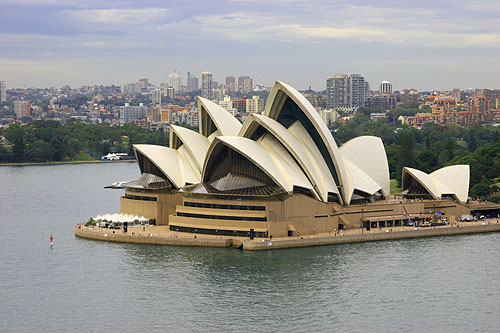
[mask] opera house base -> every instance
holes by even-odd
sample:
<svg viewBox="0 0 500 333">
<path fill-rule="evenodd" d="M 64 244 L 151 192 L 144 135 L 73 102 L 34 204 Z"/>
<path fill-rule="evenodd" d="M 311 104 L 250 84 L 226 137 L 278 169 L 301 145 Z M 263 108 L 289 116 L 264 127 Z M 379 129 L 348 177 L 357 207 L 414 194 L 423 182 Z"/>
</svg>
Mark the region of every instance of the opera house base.
<svg viewBox="0 0 500 333">
<path fill-rule="evenodd" d="M 102 228 L 95 226 L 76 225 L 75 236 L 92 239 L 121 242 L 189 246 L 234 247 L 249 250 L 263 250 L 396 239 L 450 235 L 481 232 L 500 231 L 500 224 L 461 223 L 456 221 L 464 214 L 471 214 L 468 206 L 453 201 L 443 200 L 410 200 L 400 199 L 384 200 L 368 203 L 354 203 L 348 206 L 342 206 L 336 203 L 325 203 L 302 194 L 295 194 L 284 197 L 226 197 L 179 192 L 150 191 L 127 189 L 121 200 L 121 213 L 139 215 L 155 221 L 156 225 L 140 226 L 129 226 L 127 230 Z M 431 226 L 438 218 L 449 222 L 444 226 Z M 419 225 L 418 229 L 407 224 Z"/>
<path fill-rule="evenodd" d="M 488 224 L 484 225 L 476 222 L 465 224 L 459 223 L 453 226 L 422 228 L 398 227 L 392 228 L 393 232 L 388 228 L 368 232 L 362 229 L 337 235 L 315 235 L 295 237 L 287 237 L 275 239 L 263 239 L 233 238 L 226 236 L 215 237 L 211 236 L 195 236 L 183 233 L 166 232 L 166 227 L 156 226 L 148 226 L 143 232 L 142 227 L 137 227 L 137 233 L 129 229 L 129 233 L 123 233 L 123 230 L 114 230 L 96 227 L 90 228 L 78 224 L 75 228 L 75 235 L 82 238 L 123 243 L 149 244 L 179 246 L 222 247 L 231 247 L 257 251 L 261 250 L 284 249 L 327 245 L 390 240 L 457 235 L 492 232 L 500 232 L 500 223 Z"/>
</svg>

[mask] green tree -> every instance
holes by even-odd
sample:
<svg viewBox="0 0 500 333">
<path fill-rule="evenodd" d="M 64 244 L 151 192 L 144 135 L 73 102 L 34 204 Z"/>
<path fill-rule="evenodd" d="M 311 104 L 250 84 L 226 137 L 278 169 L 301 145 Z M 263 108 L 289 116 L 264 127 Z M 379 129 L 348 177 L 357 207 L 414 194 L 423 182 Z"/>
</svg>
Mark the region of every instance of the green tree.
<svg viewBox="0 0 500 333">
<path fill-rule="evenodd" d="M 23 162 L 25 155 L 25 143 L 24 139 L 25 133 L 23 126 L 17 123 L 9 126 L 5 133 L 6 138 L 12 143 L 13 147 L 12 152 L 13 162 Z"/>
</svg>

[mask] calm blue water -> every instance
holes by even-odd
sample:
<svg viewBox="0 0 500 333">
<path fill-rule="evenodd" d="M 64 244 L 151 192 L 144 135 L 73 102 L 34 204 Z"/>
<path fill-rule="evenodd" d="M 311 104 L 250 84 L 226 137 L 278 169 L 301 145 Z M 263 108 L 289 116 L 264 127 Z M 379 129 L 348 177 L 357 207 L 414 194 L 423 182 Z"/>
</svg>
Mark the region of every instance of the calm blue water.
<svg viewBox="0 0 500 333">
<path fill-rule="evenodd" d="M 106 190 L 102 187 L 115 181 L 135 179 L 139 173 L 136 163 L 14 167 L 0 167 L 0 331 L 114 331 L 268 331 L 441 332 L 498 332 L 500 328 L 500 233 L 332 246 L 264 252 L 243 252 L 239 250 L 116 244 L 75 238 L 73 225 L 101 213 L 118 212 L 121 190 Z M 53 250 L 49 245 L 49 234 L 54 233 L 55 243 Z"/>
</svg>

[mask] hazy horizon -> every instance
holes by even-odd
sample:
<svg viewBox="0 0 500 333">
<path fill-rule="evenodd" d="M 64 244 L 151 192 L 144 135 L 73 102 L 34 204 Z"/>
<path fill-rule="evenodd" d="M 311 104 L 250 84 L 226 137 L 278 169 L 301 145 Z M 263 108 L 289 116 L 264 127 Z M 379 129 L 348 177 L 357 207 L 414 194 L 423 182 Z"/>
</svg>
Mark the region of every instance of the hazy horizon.
<svg viewBox="0 0 500 333">
<path fill-rule="evenodd" d="M 500 3 L 455 1 L 424 1 L 408 4 L 398 1 L 329 1 L 255 0 L 250 3 L 240 0 L 218 1 L 169 1 L 168 6 L 159 1 L 100 1 L 90 0 L 85 2 L 52 0 L 4 0 L 0 14 L 0 80 L 6 81 L 9 88 L 95 85 L 106 85 L 136 82 L 140 77 L 146 77 L 156 85 L 168 81 L 168 75 L 175 71 L 180 72 L 185 86 L 187 70 L 198 77 L 203 70 L 212 72 L 216 81 L 223 82 L 226 76 L 249 75 L 255 84 L 271 85 L 277 79 L 301 89 L 325 90 L 326 78 L 336 73 L 360 73 L 375 91 L 382 80 L 390 80 L 395 90 L 411 88 L 427 91 L 490 87 L 500 88 Z"/>
</svg>

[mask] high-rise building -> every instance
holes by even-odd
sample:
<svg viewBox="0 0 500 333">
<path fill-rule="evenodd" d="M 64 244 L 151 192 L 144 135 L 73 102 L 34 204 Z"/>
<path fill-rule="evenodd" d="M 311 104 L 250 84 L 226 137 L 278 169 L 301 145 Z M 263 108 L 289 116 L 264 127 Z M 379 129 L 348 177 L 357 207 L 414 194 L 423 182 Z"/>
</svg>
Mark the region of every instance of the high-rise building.
<svg viewBox="0 0 500 333">
<path fill-rule="evenodd" d="M 383 93 L 373 93 L 368 99 L 367 106 L 372 109 L 373 109 L 377 107 L 381 107 L 385 110 L 390 110 L 395 108 L 396 104 L 396 100 L 394 95 L 393 94 Z"/>
<path fill-rule="evenodd" d="M 244 93 L 248 93 L 253 91 L 253 80 L 250 78 L 246 78 L 248 79 L 243 80 L 243 88 L 242 92 Z"/>
<path fill-rule="evenodd" d="M 484 97 L 489 100 L 489 104 L 491 105 L 495 105 L 496 101 L 497 98 L 500 97 L 500 89 L 497 89 L 486 88 L 478 90 L 478 96 L 480 96 Z"/>
<path fill-rule="evenodd" d="M 400 95 L 400 101 L 402 104 L 406 104 L 413 103 L 418 101 L 419 94 L 418 90 L 414 89 L 403 89 L 403 90 Z"/>
<path fill-rule="evenodd" d="M 169 75 L 169 85 L 174 88 L 175 92 L 180 92 L 181 90 L 181 75 L 178 73 L 174 72 Z"/>
<path fill-rule="evenodd" d="M 119 114 L 120 123 L 123 124 L 131 122 L 135 120 L 143 120 L 147 115 L 148 109 L 147 107 L 142 105 L 142 103 L 138 106 L 131 106 L 127 103 L 126 102 L 125 106 L 121 106 L 117 107 Z"/>
<path fill-rule="evenodd" d="M 165 94 L 167 98 L 169 98 L 174 99 L 175 97 L 175 89 L 172 87 L 168 86 L 166 89 L 166 94 Z"/>
<path fill-rule="evenodd" d="M 190 75 L 190 72 L 188 72 L 187 81 L 187 92 L 191 92 L 195 91 L 199 89 L 199 81 L 198 77 Z"/>
<path fill-rule="evenodd" d="M 236 81 L 234 76 L 230 76 L 226 77 L 226 89 L 231 92 L 234 92 L 238 90 L 238 85 L 237 87 Z"/>
<path fill-rule="evenodd" d="M 234 76 L 228 76 L 227 78 L 226 76 L 225 83 L 226 81 L 226 86 L 228 86 L 232 83 L 235 83 L 236 81 Z"/>
<path fill-rule="evenodd" d="M 349 106 L 356 107 L 365 107 L 367 100 L 369 96 L 369 84 L 364 79 L 364 77 L 358 74 L 350 74 L 351 94 L 351 105 Z"/>
<path fill-rule="evenodd" d="M 161 105 L 162 101 L 161 96 L 162 98 L 162 91 L 159 89 L 153 89 L 151 95 L 152 93 L 152 101 L 153 105 Z"/>
<path fill-rule="evenodd" d="M 212 80 L 213 74 L 210 72 L 203 72 L 202 75 L 202 97 L 204 97 L 210 100 L 214 99 L 213 98 L 213 91 Z"/>
<path fill-rule="evenodd" d="M 6 82 L 4 81 L 0 81 L 0 102 L 5 102 L 7 101 L 6 86 Z"/>
<path fill-rule="evenodd" d="M 225 96 L 223 100 L 218 101 L 218 104 L 226 110 L 234 109 L 233 108 L 233 104 L 231 98 L 229 96 Z"/>
<path fill-rule="evenodd" d="M 249 113 L 254 113 L 261 114 L 264 112 L 265 102 L 262 98 L 261 100 L 258 95 L 254 95 L 256 96 L 252 96 L 252 99 L 246 99 L 246 112 Z"/>
<path fill-rule="evenodd" d="M 14 111 L 16 115 L 17 118 L 20 119 L 23 117 L 29 117 L 30 115 L 30 110 L 31 104 L 30 106 L 30 101 L 14 101 Z"/>
<path fill-rule="evenodd" d="M 238 91 L 240 91 L 246 93 L 251 92 L 253 89 L 253 83 L 252 79 L 248 76 L 242 76 L 238 77 Z"/>
<path fill-rule="evenodd" d="M 392 84 L 388 81 L 385 80 L 381 82 L 379 91 L 383 94 L 392 94 Z"/>
<path fill-rule="evenodd" d="M 350 77 L 345 74 L 336 74 L 327 79 L 326 85 L 327 101 L 327 108 L 350 107 L 352 106 L 352 99 Z"/>
</svg>

